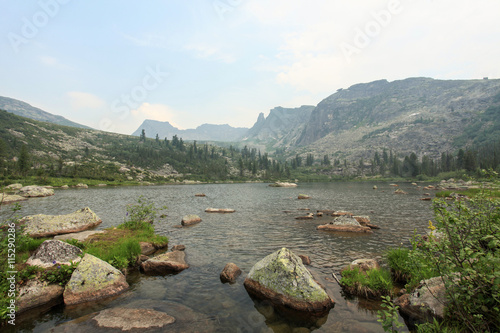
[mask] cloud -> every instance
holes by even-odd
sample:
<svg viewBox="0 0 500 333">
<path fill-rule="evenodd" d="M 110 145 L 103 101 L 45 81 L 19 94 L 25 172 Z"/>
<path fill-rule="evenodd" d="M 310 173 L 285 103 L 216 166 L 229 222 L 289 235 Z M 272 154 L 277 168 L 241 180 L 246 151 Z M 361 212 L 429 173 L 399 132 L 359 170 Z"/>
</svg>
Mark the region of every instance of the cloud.
<svg viewBox="0 0 500 333">
<path fill-rule="evenodd" d="M 194 55 L 198 58 L 213 60 L 220 61 L 226 63 L 232 63 L 236 61 L 235 55 L 228 53 L 224 52 L 221 48 L 217 47 L 214 45 L 209 45 L 205 43 L 191 43 L 184 46 L 185 49 L 194 53 Z"/>
<path fill-rule="evenodd" d="M 72 70 L 73 68 L 67 65 L 60 63 L 60 62 L 57 58 L 49 56 L 41 56 L 40 59 L 40 61 L 44 66 L 51 67 L 64 70 Z"/>
<path fill-rule="evenodd" d="M 143 103 L 137 109 L 130 111 L 137 125 L 146 119 L 161 121 L 168 121 L 171 125 L 180 128 L 176 124 L 174 120 L 176 117 L 176 112 L 168 106 L 163 104 L 157 104 Z"/>
<path fill-rule="evenodd" d="M 71 109 L 72 108 L 76 110 L 87 109 L 100 109 L 106 106 L 106 102 L 101 99 L 95 95 L 89 93 L 83 92 L 73 91 L 67 93 L 70 100 Z"/>
</svg>

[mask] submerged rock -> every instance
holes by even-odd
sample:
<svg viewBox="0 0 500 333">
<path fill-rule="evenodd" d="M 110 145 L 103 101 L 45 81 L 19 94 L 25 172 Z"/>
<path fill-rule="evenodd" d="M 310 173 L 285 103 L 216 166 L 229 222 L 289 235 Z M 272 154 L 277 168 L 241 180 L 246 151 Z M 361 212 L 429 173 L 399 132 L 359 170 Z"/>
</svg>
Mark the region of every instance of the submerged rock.
<svg viewBox="0 0 500 333">
<path fill-rule="evenodd" d="M 26 233 L 35 238 L 49 237 L 61 234 L 73 233 L 86 230 L 96 226 L 103 221 L 93 212 L 87 207 L 70 214 L 64 215 L 45 215 L 41 214 L 24 217 L 19 221 L 25 225 L 25 233 Z"/>
<path fill-rule="evenodd" d="M 353 217 L 348 215 L 344 215 L 336 218 L 330 223 L 328 224 L 317 226 L 317 230 L 331 231 L 344 232 L 369 233 L 373 232 L 370 227 L 363 226 L 358 222 Z"/>
<path fill-rule="evenodd" d="M 141 268 L 145 274 L 155 274 L 162 275 L 172 273 L 178 273 L 190 267 L 185 260 L 185 251 L 175 251 L 162 254 L 149 259 L 141 264 Z"/>
<path fill-rule="evenodd" d="M 185 246 L 185 245 L 180 244 L 178 245 L 173 246 L 171 250 L 173 251 L 171 252 L 178 251 L 184 251 L 186 247 Z"/>
<path fill-rule="evenodd" d="M 22 187 L 19 191 L 19 193 L 21 196 L 29 198 L 30 197 L 43 197 L 50 196 L 54 195 L 54 190 L 52 189 L 47 189 L 47 188 L 35 185 L 29 185 L 31 186 L 26 186 Z"/>
<path fill-rule="evenodd" d="M 301 259 L 303 264 L 306 265 L 311 265 L 311 260 L 309 256 L 305 255 L 299 255 L 299 256 Z"/>
<path fill-rule="evenodd" d="M 199 216 L 194 214 L 189 214 L 191 215 L 187 215 L 182 218 L 181 223 L 183 226 L 187 226 L 196 224 L 202 222 L 202 220 Z"/>
<path fill-rule="evenodd" d="M 135 329 L 145 329 L 162 328 L 175 322 L 175 318 L 163 312 L 161 312 L 151 309 L 141 309 L 123 308 L 117 307 L 100 311 L 93 319 L 96 323 L 98 327 L 117 329 L 124 331 Z"/>
<path fill-rule="evenodd" d="M 232 263 L 227 263 L 229 264 L 226 264 L 223 270 L 220 275 L 220 278 L 223 283 L 229 282 L 230 283 L 234 283 L 240 274 L 242 273 L 241 270 L 236 264 Z"/>
<path fill-rule="evenodd" d="M 74 271 L 64 290 L 64 303 L 68 305 L 77 304 L 96 300 L 119 294 L 128 289 L 129 287 L 124 275 L 118 270 L 109 264 L 89 254 L 85 254 L 78 266 Z"/>
<path fill-rule="evenodd" d="M 326 292 L 314 279 L 311 274 L 304 266 L 301 259 L 286 248 L 282 248 L 264 258 L 253 266 L 244 283 L 246 290 L 252 295 L 258 298 L 268 300 L 278 308 L 295 310 L 317 316 L 323 315 L 328 312 L 334 305 L 334 301 L 330 298 Z"/>
<path fill-rule="evenodd" d="M 70 265 L 72 261 L 74 263 L 80 262 L 81 258 L 82 250 L 75 246 L 59 240 L 45 240 L 27 261 L 26 264 L 33 266 L 38 266 L 47 268 L 56 265 L 54 264 L 61 265 L 61 264 Z"/>
</svg>

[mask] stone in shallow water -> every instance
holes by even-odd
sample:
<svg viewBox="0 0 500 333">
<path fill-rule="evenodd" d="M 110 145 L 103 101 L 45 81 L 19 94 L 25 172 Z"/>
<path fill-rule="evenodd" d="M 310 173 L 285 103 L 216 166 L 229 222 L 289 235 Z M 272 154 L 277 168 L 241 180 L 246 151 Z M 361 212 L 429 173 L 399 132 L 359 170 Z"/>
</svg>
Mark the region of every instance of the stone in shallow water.
<svg viewBox="0 0 500 333">
<path fill-rule="evenodd" d="M 185 260 L 185 251 L 175 251 L 162 254 L 149 259 L 141 264 L 141 268 L 145 274 L 156 274 L 161 275 L 171 273 L 176 273 L 188 268 L 189 266 Z"/>
<path fill-rule="evenodd" d="M 114 308 L 101 311 L 94 318 L 94 319 L 99 327 L 111 328 L 124 330 L 125 331 L 135 329 L 141 329 L 162 328 L 175 322 L 175 318 L 165 313 L 149 309 Z"/>
<path fill-rule="evenodd" d="M 327 314 L 334 305 L 334 301 L 330 298 L 326 292 L 314 279 L 311 274 L 304 266 L 301 259 L 286 248 L 282 248 L 264 258 L 253 266 L 244 283 L 245 287 L 250 294 L 258 298 L 271 301 L 271 303 L 279 308 L 290 309 L 318 316 Z"/>
<path fill-rule="evenodd" d="M 63 295 L 64 287 L 56 284 L 49 284 L 45 281 L 40 281 L 36 279 L 27 282 L 27 284 L 19 288 L 18 298 L 16 304 L 17 308 L 17 313 L 21 313 L 39 306 L 50 303 L 50 305 L 55 305 L 63 302 Z"/>
</svg>

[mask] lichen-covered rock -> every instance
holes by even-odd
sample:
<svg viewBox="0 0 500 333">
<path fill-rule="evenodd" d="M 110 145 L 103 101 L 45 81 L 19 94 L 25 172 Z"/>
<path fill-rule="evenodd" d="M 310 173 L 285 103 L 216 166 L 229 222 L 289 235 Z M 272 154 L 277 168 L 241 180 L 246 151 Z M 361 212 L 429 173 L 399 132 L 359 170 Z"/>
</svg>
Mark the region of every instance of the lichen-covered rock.
<svg viewBox="0 0 500 333">
<path fill-rule="evenodd" d="M 271 187 L 297 187 L 297 185 L 296 183 L 282 182 L 275 182 L 275 183 L 268 185 Z"/>
<path fill-rule="evenodd" d="M 39 306 L 45 305 L 47 304 L 56 305 L 63 302 L 62 294 L 63 296 L 64 287 L 57 284 L 49 284 L 45 281 L 40 281 L 36 279 L 34 280 L 29 280 L 26 285 L 19 288 L 18 298 L 16 302 L 17 309 L 17 313 L 21 313 Z"/>
<path fill-rule="evenodd" d="M 76 185 L 76 189 L 77 188 L 87 189 L 88 187 L 88 185 L 86 184 L 80 183 Z"/>
<path fill-rule="evenodd" d="M 0 204 L 9 204 L 15 202 L 23 201 L 28 200 L 28 198 L 18 195 L 9 195 L 4 193 L 0 193 Z"/>
<path fill-rule="evenodd" d="M 33 266 L 38 266 L 47 268 L 56 264 L 59 265 L 63 264 L 68 265 L 79 262 L 81 259 L 82 250 L 75 246 L 59 240 L 45 240 L 39 247 L 31 257 L 27 260 L 26 264 Z"/>
<path fill-rule="evenodd" d="M 95 320 L 98 327 L 117 329 L 124 331 L 135 329 L 147 329 L 162 328 L 175 322 L 175 318 L 163 312 L 161 312 L 151 309 L 142 309 L 120 308 L 110 308 L 112 309 L 107 309 L 100 312 L 93 318 Z"/>
<path fill-rule="evenodd" d="M 109 264 L 89 254 L 85 254 L 78 266 L 74 271 L 64 290 L 64 303 L 68 305 L 77 304 L 96 300 L 119 294 L 129 288 L 124 275 L 118 270 Z"/>
<path fill-rule="evenodd" d="M 432 321 L 432 317 L 436 317 L 442 319 L 444 315 L 444 309 L 447 303 L 445 286 L 441 277 L 435 277 L 430 279 L 422 281 L 419 287 L 414 290 L 411 294 L 406 294 L 398 298 L 394 303 L 400 307 L 400 312 L 414 320 L 423 321 Z"/>
<path fill-rule="evenodd" d="M 317 226 L 317 230 L 331 231 L 344 232 L 369 233 L 372 233 L 371 227 L 363 226 L 355 219 L 349 215 L 344 215 L 335 218 L 331 223 L 323 225 Z"/>
<path fill-rule="evenodd" d="M 49 237 L 61 234 L 73 233 L 86 230 L 96 226 L 103 221 L 89 208 L 87 207 L 70 214 L 64 215 L 45 215 L 41 214 L 24 217 L 19 221 L 25 225 L 25 232 L 34 238 Z"/>
<path fill-rule="evenodd" d="M 78 241 L 83 242 L 92 235 L 97 234 L 105 233 L 105 231 L 103 230 L 88 230 L 86 231 L 79 232 L 75 233 L 72 233 L 54 236 L 54 240 L 66 240 L 73 239 Z"/>
<path fill-rule="evenodd" d="M 47 188 L 35 185 L 29 185 L 31 186 L 26 186 L 22 187 L 19 191 L 19 193 L 21 196 L 29 198 L 30 197 L 43 197 L 50 196 L 54 195 L 54 190 L 52 189 L 47 189 Z"/>
<path fill-rule="evenodd" d="M 223 283 L 229 282 L 230 283 L 234 283 L 238 277 L 241 273 L 241 269 L 235 264 L 233 263 L 230 263 L 226 264 L 223 270 L 220 275 L 220 278 Z"/>
<path fill-rule="evenodd" d="M 258 298 L 265 299 L 270 301 L 279 308 L 290 309 L 315 315 L 323 315 L 328 312 L 334 305 L 334 301 L 330 298 L 326 292 L 314 279 L 311 274 L 304 266 L 301 259 L 286 248 L 282 248 L 264 258 L 253 266 L 244 283 L 246 290 L 252 295 Z"/>
<path fill-rule="evenodd" d="M 187 215 L 182 218 L 181 223 L 183 226 L 187 226 L 196 224 L 201 222 L 202 220 L 199 216 L 194 214 L 189 214 L 191 215 Z"/>
<path fill-rule="evenodd" d="M 189 267 L 185 260 L 185 251 L 175 251 L 162 254 L 149 259 L 141 264 L 141 268 L 145 274 L 155 274 L 162 275 L 170 273 L 177 273 Z"/>
<path fill-rule="evenodd" d="M 16 183 L 15 184 L 11 184 L 5 187 L 4 189 L 8 191 L 9 192 L 16 192 L 18 191 L 23 187 L 22 184 Z"/>
</svg>

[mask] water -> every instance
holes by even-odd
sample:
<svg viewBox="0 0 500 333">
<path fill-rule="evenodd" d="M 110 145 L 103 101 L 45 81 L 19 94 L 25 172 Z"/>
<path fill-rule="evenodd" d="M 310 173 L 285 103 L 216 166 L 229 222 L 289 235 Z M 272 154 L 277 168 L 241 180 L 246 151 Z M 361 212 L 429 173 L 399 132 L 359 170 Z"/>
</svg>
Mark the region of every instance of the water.
<svg viewBox="0 0 500 333">
<path fill-rule="evenodd" d="M 381 259 L 385 250 L 390 247 L 408 246 L 414 231 L 424 232 L 432 215 L 429 202 L 419 200 L 423 195 L 422 190 L 408 184 L 399 185 L 409 195 L 397 195 L 388 184 L 377 184 L 379 190 L 372 190 L 373 183 L 321 183 L 301 184 L 296 188 L 273 188 L 263 184 L 211 184 L 203 185 L 101 188 L 60 190 L 52 197 L 33 199 L 23 204 L 21 215 L 39 214 L 67 214 L 88 205 L 103 221 L 98 230 L 123 223 L 126 205 L 135 203 L 140 195 L 152 200 L 159 206 L 167 206 L 167 218 L 157 220 L 155 227 L 158 233 L 169 237 L 170 246 L 183 243 L 186 247 L 186 260 L 191 267 L 177 275 L 149 276 L 133 273 L 127 277 L 132 289 L 118 297 L 90 306 L 67 308 L 60 306 L 30 318 L 18 318 L 17 330 L 27 332 L 43 332 L 60 324 L 106 308 L 126 305 L 151 307 L 185 315 L 188 323 L 178 327 L 178 331 L 257 332 L 291 332 L 304 325 L 316 332 L 384 332 L 381 326 L 376 320 L 377 303 L 345 298 L 330 273 L 336 273 L 353 260 L 361 258 Z M 302 324 L 292 323 L 275 313 L 270 306 L 250 299 L 243 286 L 244 277 L 258 260 L 283 247 L 287 247 L 297 254 L 307 254 L 313 262 L 309 269 L 336 302 L 328 317 L 316 323 Z M 295 216 L 306 215 L 305 207 L 314 212 L 319 209 L 346 210 L 358 215 L 369 215 L 372 223 L 382 227 L 372 234 L 359 236 L 318 231 L 315 226 L 329 222 L 331 217 L 323 217 L 312 220 L 296 220 Z M 219 279 L 220 272 L 228 261 L 236 263 L 244 272 L 234 285 L 222 284 Z M 198 214 L 204 221 L 192 227 L 177 229 L 183 215 Z M 233 214 L 210 214 L 203 212 L 207 207 L 236 209 Z M 81 324 L 67 327 L 68 331 L 94 331 L 92 327 Z M 309 200 L 296 200 L 301 193 L 311 196 Z M 205 193 L 207 197 L 194 197 L 199 192 Z M 2 218 L 7 214 L 5 207 L 0 213 Z"/>
</svg>

